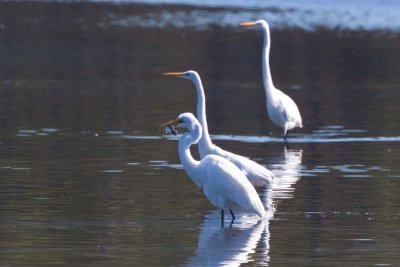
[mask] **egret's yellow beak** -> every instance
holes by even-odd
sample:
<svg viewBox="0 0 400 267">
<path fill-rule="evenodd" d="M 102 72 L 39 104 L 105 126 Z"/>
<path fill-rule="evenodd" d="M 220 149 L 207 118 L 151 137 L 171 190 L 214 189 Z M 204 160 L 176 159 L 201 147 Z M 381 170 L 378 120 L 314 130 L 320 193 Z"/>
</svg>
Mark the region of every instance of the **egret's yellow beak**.
<svg viewBox="0 0 400 267">
<path fill-rule="evenodd" d="M 247 27 L 254 26 L 258 23 L 254 21 L 251 22 L 245 22 L 238 24 L 242 27 Z"/>
<path fill-rule="evenodd" d="M 176 119 L 175 120 L 171 120 L 164 123 L 157 127 L 155 128 L 162 131 L 163 131 L 167 134 L 171 134 L 177 135 L 177 132 L 174 126 L 175 126 L 181 123 L 182 122 Z"/>
<path fill-rule="evenodd" d="M 173 120 L 171 120 L 164 123 L 157 127 L 158 129 L 162 129 L 164 127 L 168 125 L 175 126 L 179 124 L 179 122 L 175 119 Z"/>
<path fill-rule="evenodd" d="M 167 73 L 162 73 L 163 76 L 166 76 L 179 77 L 184 75 L 184 72 L 165 72 Z"/>
</svg>

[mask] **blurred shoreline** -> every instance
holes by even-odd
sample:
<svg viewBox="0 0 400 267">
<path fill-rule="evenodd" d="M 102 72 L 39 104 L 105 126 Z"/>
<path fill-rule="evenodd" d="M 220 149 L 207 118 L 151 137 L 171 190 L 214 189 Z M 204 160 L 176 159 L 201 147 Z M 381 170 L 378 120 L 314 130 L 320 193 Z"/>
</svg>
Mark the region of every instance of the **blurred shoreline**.
<svg viewBox="0 0 400 267">
<path fill-rule="evenodd" d="M 88 5 L 92 4 L 100 5 L 121 6 L 125 8 L 148 6 L 154 10 L 149 10 L 146 16 L 131 16 L 118 18 L 113 22 L 120 25 L 140 25 L 144 27 L 164 27 L 170 25 L 177 27 L 196 27 L 203 28 L 213 24 L 224 27 L 234 26 L 243 21 L 262 19 L 267 19 L 274 28 L 299 28 L 310 31 L 320 28 L 356 30 L 379 30 L 400 32 L 400 17 L 397 12 L 400 8 L 400 2 L 391 0 L 384 1 L 374 0 L 363 1 L 359 0 L 348 1 L 342 0 L 335 1 L 323 0 L 307 0 L 299 1 L 291 0 L 283 1 L 275 0 L 265 1 L 257 0 L 243 1 L 237 0 L 225 1 L 168 0 L 149 0 L 145 1 L 129 0 L 90 0 L 88 1 L 32 1 L 36 3 L 67 5 Z"/>
</svg>

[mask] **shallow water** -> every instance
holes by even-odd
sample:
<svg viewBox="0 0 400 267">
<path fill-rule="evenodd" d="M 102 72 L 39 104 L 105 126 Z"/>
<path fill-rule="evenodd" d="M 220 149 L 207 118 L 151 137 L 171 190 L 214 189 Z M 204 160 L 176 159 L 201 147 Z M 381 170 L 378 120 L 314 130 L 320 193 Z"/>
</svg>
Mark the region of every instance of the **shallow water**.
<svg viewBox="0 0 400 267">
<path fill-rule="evenodd" d="M 0 265 L 5 266 L 145 266 L 208 266 L 224 265 L 239 266 L 398 266 L 400 245 L 400 168 L 399 79 L 400 56 L 398 49 L 400 35 L 397 31 L 325 28 L 311 29 L 281 25 L 272 31 L 272 73 L 275 85 L 289 94 L 299 104 L 305 127 L 290 132 L 288 149 L 281 143 L 281 133 L 267 118 L 260 74 L 261 33 L 256 30 L 242 29 L 222 23 L 194 25 L 184 20 L 179 27 L 172 23 L 159 26 L 114 23 L 120 17 L 147 17 L 148 21 L 154 21 L 153 12 L 165 10 L 185 13 L 200 10 L 212 17 L 213 9 L 197 7 L 131 4 L 51 3 L 2 2 L 0 6 L 0 202 Z M 195 90 L 190 82 L 160 76 L 162 72 L 195 69 L 202 75 L 207 97 L 209 129 L 216 144 L 228 150 L 247 156 L 269 168 L 278 176 L 269 190 L 258 190 L 262 200 L 271 207 L 270 218 L 264 222 L 243 213 L 230 227 L 227 215 L 224 228 L 220 228 L 219 211 L 212 206 L 184 173 L 177 154 L 177 137 L 162 136 L 154 127 L 185 111 L 195 112 Z"/>
</svg>

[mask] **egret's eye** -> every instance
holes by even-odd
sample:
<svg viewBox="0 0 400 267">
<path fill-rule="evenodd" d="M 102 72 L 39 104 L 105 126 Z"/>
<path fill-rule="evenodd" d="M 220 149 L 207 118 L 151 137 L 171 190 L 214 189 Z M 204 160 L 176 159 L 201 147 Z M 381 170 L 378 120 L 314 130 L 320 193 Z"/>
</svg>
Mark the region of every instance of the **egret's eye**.
<svg viewBox="0 0 400 267">
<path fill-rule="evenodd" d="M 177 120 L 178 123 L 183 123 L 185 121 L 182 119 Z"/>
</svg>

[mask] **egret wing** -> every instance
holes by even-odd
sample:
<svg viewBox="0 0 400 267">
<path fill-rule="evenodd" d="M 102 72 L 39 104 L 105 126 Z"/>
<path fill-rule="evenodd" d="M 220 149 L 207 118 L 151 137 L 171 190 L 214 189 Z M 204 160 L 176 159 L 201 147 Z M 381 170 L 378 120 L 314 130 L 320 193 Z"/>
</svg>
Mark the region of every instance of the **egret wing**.
<svg viewBox="0 0 400 267">
<path fill-rule="evenodd" d="M 235 154 L 221 149 L 217 146 L 218 150 L 217 151 L 219 155 L 227 159 L 237 166 L 248 179 L 252 185 L 257 186 L 266 186 L 270 184 L 275 177 L 273 173 L 265 167 L 250 159 L 246 157 Z"/>
<path fill-rule="evenodd" d="M 215 205 L 220 207 L 232 203 L 248 211 L 258 213 L 261 217 L 265 212 L 260 199 L 254 188 L 243 173 L 232 163 L 222 157 L 214 156 L 208 156 L 211 164 L 208 164 L 206 181 L 203 186 L 205 194 L 213 203 Z M 213 201 L 209 198 L 213 198 Z"/>
<path fill-rule="evenodd" d="M 284 116 L 285 117 L 287 121 L 299 122 L 300 121 L 301 123 L 301 118 L 300 113 L 296 104 L 289 96 L 280 91 L 281 95 L 279 99 L 281 108 L 282 107 L 284 107 L 282 111 Z"/>
</svg>

